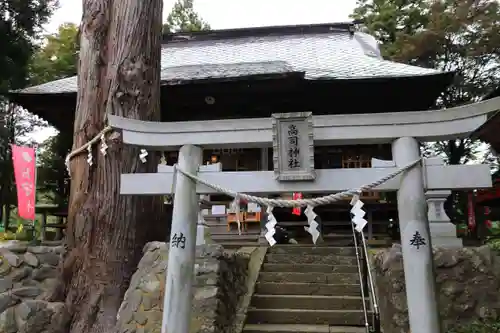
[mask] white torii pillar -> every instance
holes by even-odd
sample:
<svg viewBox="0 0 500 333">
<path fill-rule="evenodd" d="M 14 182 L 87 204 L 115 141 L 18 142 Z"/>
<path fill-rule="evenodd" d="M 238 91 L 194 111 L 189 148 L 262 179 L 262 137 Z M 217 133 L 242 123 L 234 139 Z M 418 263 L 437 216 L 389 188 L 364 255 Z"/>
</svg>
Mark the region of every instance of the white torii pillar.
<svg viewBox="0 0 500 333">
<path fill-rule="evenodd" d="M 425 186 L 422 165 L 418 165 L 402 174 L 399 191 L 397 192 L 398 210 L 403 256 L 404 271 L 410 326 L 412 333 L 440 333 L 440 323 L 438 310 L 433 257 L 429 225 L 427 204 L 424 191 Z M 401 167 L 420 158 L 419 142 L 414 138 L 408 137 L 403 137 L 394 141 L 392 147 L 392 154 L 397 166 Z"/>
<path fill-rule="evenodd" d="M 178 171 L 176 175 L 172 217 L 168 261 L 164 302 L 164 308 L 161 333 L 176 332 L 180 333 L 189 332 L 193 294 L 192 290 L 195 261 L 197 225 L 199 206 L 199 197 L 196 192 L 196 183 Z M 180 148 L 178 160 L 179 167 L 192 174 L 197 174 L 198 169 L 202 162 L 202 149 L 192 145 L 185 145 Z"/>
</svg>

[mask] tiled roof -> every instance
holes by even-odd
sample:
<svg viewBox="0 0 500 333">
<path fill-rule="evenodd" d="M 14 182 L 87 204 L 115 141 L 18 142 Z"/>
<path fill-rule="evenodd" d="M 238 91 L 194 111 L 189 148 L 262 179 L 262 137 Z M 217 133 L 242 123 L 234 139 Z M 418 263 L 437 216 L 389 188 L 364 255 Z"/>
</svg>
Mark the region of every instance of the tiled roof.
<svg viewBox="0 0 500 333">
<path fill-rule="evenodd" d="M 267 36 L 196 40 L 176 41 L 162 46 L 161 77 L 163 85 L 179 84 L 202 79 L 222 79 L 273 73 L 304 72 L 306 79 L 357 79 L 430 75 L 442 73 L 438 71 L 383 60 L 375 40 L 372 36 L 359 32 L 333 30 L 326 33 L 302 33 L 283 35 L 272 34 Z M 24 89 L 20 93 L 46 94 L 76 92 L 76 76 Z"/>
<path fill-rule="evenodd" d="M 235 78 L 243 76 L 252 76 L 266 74 L 283 74 L 293 72 L 293 67 L 282 61 L 271 61 L 267 62 L 240 63 L 219 65 L 217 64 L 192 65 L 168 67 L 162 67 L 161 72 L 162 85 L 174 85 L 197 80 L 229 78 Z M 23 89 L 18 92 L 28 94 L 71 93 L 77 91 L 77 83 L 76 76 L 74 76 Z"/>
</svg>

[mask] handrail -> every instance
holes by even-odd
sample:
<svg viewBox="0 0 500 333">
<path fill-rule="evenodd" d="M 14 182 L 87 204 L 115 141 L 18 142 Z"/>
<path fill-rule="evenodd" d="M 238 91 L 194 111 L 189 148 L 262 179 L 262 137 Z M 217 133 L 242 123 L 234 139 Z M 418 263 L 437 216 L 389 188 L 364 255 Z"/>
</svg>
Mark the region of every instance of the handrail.
<svg viewBox="0 0 500 333">
<path fill-rule="evenodd" d="M 368 253 L 368 249 L 365 236 L 363 230 L 359 234 L 362 240 L 362 244 L 364 255 L 367 274 L 369 286 L 368 286 L 371 304 L 373 312 L 373 320 L 374 320 L 373 324 L 375 333 L 381 333 L 380 320 L 380 316 L 377 297 L 373 278 L 371 266 Z"/>
<path fill-rule="evenodd" d="M 361 262 L 358 249 L 358 245 L 357 236 L 354 228 L 354 224 L 352 222 L 351 224 L 352 230 L 356 255 L 358 271 L 360 282 L 363 311 L 365 322 L 366 333 L 370 333 L 370 327 L 368 319 L 368 314 L 366 304 L 365 293 L 365 289 L 363 285 L 363 275 L 361 269 Z"/>
<path fill-rule="evenodd" d="M 357 233 L 354 227 L 354 223 L 351 224 L 358 265 L 358 272 L 360 276 L 361 290 L 366 329 L 367 333 L 373 332 L 374 333 L 381 333 L 380 321 L 380 317 L 376 292 L 373 278 L 371 268 L 365 236 L 363 231 Z M 366 306 L 365 291 L 368 295 L 373 318 L 373 323 L 370 325 L 368 321 L 368 314 Z M 362 275 L 361 270 L 361 264 L 358 249 L 358 235 L 361 239 L 361 245 L 363 253 L 363 269 L 366 275 Z M 370 326 L 374 328 L 370 332 Z"/>
</svg>

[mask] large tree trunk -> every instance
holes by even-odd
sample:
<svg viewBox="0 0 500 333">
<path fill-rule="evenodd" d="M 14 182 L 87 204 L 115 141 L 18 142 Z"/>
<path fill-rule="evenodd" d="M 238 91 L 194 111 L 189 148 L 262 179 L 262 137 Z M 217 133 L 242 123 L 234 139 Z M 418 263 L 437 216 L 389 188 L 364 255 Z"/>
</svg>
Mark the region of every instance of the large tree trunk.
<svg viewBox="0 0 500 333">
<path fill-rule="evenodd" d="M 123 196 L 119 195 L 120 173 L 154 172 L 158 161 L 152 153 L 145 165 L 138 159 L 139 149 L 122 145 L 120 135 L 114 133 L 109 136 L 107 156 L 101 156 L 98 146 L 94 146 L 94 163 L 91 167 L 86 163 L 87 155 L 82 153 L 71 161 L 71 190 L 68 227 L 66 239 L 68 250 L 62 266 L 62 276 L 65 283 L 61 292 L 73 315 L 70 333 L 90 333 L 113 332 L 117 314 L 124 292 L 140 258 L 142 246 L 151 239 L 148 225 L 159 223 L 160 213 L 162 205 L 161 198 L 133 196 Z M 83 16 L 80 31 L 80 52 L 77 106 L 74 128 L 73 150 L 85 144 L 105 127 L 107 113 L 136 119 L 160 121 L 160 76 L 161 27 L 162 0 L 83 0 Z"/>
</svg>

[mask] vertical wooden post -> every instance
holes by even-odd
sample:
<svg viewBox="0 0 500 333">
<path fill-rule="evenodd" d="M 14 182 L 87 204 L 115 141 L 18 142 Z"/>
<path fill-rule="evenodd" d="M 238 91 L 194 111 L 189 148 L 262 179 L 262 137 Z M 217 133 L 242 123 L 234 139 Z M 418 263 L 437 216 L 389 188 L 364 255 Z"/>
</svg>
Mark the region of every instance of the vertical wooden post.
<svg viewBox="0 0 500 333">
<path fill-rule="evenodd" d="M 40 237 L 42 242 L 46 240 L 46 233 L 47 215 L 47 211 L 45 210 L 44 209 L 42 214 L 41 229 L 41 237 Z"/>
<path fill-rule="evenodd" d="M 262 148 L 260 149 L 261 157 L 260 170 L 263 171 L 268 171 L 269 167 L 268 168 L 269 161 L 268 148 Z"/>
<path fill-rule="evenodd" d="M 397 197 L 403 259 L 410 327 L 412 333 L 440 333 L 440 324 L 436 296 L 434 266 L 427 211 L 427 205 L 424 193 L 424 182 L 421 164 L 417 165 L 402 175 L 400 187 Z M 399 168 L 420 158 L 419 145 L 416 139 L 408 137 L 398 138 L 393 143 L 393 158 Z"/>
<path fill-rule="evenodd" d="M 366 218 L 368 222 L 368 240 L 372 240 L 373 238 L 373 217 L 372 210 L 367 210 L 367 216 Z"/>
<path fill-rule="evenodd" d="M 170 237 L 170 246 L 166 279 L 166 286 L 164 300 L 164 308 L 161 333 L 173 332 L 184 333 L 189 332 L 190 319 L 192 303 L 192 296 L 193 274 L 195 262 L 197 223 L 198 218 L 199 198 L 196 192 L 196 183 L 181 173 L 177 171 L 175 193 L 173 205 L 173 216 Z M 186 145 L 180 148 L 178 163 L 179 167 L 190 173 L 196 174 L 202 162 L 202 149 L 192 145 Z"/>
</svg>

